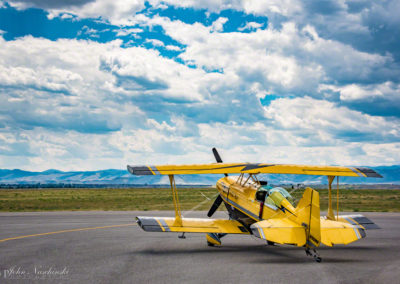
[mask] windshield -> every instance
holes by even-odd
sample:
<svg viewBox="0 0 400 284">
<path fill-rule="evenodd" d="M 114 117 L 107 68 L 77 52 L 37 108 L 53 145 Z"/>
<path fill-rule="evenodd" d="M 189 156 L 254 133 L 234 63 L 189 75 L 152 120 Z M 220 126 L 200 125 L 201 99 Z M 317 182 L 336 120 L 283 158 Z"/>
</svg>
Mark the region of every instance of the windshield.
<svg viewBox="0 0 400 284">
<path fill-rule="evenodd" d="M 272 194 L 274 192 L 278 192 L 282 194 L 286 199 L 291 198 L 293 197 L 283 188 L 281 187 L 275 187 L 269 190 L 269 194 Z"/>
<path fill-rule="evenodd" d="M 285 188 L 279 187 L 272 187 L 268 185 L 259 188 L 259 191 L 267 191 L 267 196 L 266 201 L 265 199 L 266 204 L 274 205 L 275 206 L 280 207 L 280 204 L 283 198 L 287 199 L 290 203 L 293 203 L 293 199 L 289 192 L 284 189 Z"/>
</svg>

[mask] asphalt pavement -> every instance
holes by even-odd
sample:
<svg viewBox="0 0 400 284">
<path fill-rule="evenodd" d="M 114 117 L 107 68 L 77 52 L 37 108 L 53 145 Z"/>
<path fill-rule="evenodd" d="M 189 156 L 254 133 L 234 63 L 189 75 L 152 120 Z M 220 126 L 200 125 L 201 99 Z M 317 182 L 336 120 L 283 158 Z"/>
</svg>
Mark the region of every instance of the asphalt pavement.
<svg viewBox="0 0 400 284">
<path fill-rule="evenodd" d="M 222 247 L 208 247 L 204 234 L 187 234 L 185 239 L 179 239 L 177 233 L 156 233 L 144 232 L 134 222 L 135 216 L 174 216 L 173 212 L 160 211 L 156 212 L 58 212 L 0 213 L 0 283 L 175 283 L 400 283 L 400 213 L 363 213 L 380 226 L 381 230 L 368 230 L 366 238 L 347 246 L 322 247 L 318 250 L 322 259 L 321 263 L 314 262 L 312 258 L 307 256 L 302 248 L 281 245 L 267 246 L 264 241 L 251 236 L 228 235 L 222 239 Z M 186 217 L 206 217 L 206 212 L 193 212 Z M 214 215 L 219 218 L 227 218 L 223 212 L 218 212 Z"/>
</svg>

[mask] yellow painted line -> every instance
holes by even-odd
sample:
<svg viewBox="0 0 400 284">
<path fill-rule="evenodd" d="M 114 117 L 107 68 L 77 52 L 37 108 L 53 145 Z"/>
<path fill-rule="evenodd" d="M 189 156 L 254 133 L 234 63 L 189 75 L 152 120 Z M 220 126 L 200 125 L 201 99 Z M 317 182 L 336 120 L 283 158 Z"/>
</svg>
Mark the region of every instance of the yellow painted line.
<svg viewBox="0 0 400 284">
<path fill-rule="evenodd" d="M 4 239 L 0 239 L 0 242 L 3 242 L 11 240 L 21 239 L 31 237 L 41 236 L 48 235 L 64 233 L 71 232 L 83 231 L 90 230 L 101 229 L 118 227 L 132 226 L 137 224 L 135 223 L 131 223 L 129 224 L 112 225 L 108 226 L 94 227 L 82 228 L 65 230 L 50 232 L 36 234 L 26 235 L 8 238 Z"/>
</svg>

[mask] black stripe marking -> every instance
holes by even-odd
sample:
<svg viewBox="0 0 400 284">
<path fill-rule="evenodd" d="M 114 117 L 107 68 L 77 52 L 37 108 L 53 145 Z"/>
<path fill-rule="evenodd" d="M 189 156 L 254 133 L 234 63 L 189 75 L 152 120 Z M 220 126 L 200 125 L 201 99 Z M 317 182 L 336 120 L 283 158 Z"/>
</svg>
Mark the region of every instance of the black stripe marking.
<svg viewBox="0 0 400 284">
<path fill-rule="evenodd" d="M 241 232 L 248 232 L 246 228 L 243 226 L 238 226 L 238 228 L 239 228 Z"/>
<path fill-rule="evenodd" d="M 361 238 L 365 238 L 366 237 L 366 233 L 364 229 L 360 228 L 358 230 L 361 236 Z"/>
<path fill-rule="evenodd" d="M 246 164 L 246 166 L 240 171 L 247 171 L 257 169 L 268 167 L 275 166 L 274 164 L 263 165 L 259 164 Z"/>
<path fill-rule="evenodd" d="M 227 204 L 231 205 L 243 213 L 252 218 L 256 220 L 256 221 L 260 221 L 264 219 L 258 218 L 260 217 L 256 215 L 245 208 L 236 203 L 230 199 L 226 200 L 225 198 L 221 196 L 223 198 L 224 202 L 229 203 Z"/>
<path fill-rule="evenodd" d="M 372 221 L 366 217 L 362 216 L 359 217 L 352 217 L 357 223 L 361 225 L 366 229 L 379 229 L 381 228 Z"/>
</svg>

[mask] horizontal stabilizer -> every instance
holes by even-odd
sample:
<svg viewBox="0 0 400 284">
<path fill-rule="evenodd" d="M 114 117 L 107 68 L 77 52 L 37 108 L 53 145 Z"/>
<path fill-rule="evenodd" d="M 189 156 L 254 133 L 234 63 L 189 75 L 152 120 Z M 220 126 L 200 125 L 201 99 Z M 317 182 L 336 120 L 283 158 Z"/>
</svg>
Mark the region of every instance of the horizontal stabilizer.
<svg viewBox="0 0 400 284">
<path fill-rule="evenodd" d="M 138 225 L 145 231 L 156 232 L 181 232 L 204 233 L 218 233 L 241 234 L 250 234 L 247 230 L 242 224 L 235 220 L 215 219 L 191 218 L 182 218 L 182 222 L 177 222 L 176 218 L 168 217 L 143 217 L 140 216 L 136 217 Z"/>
</svg>

